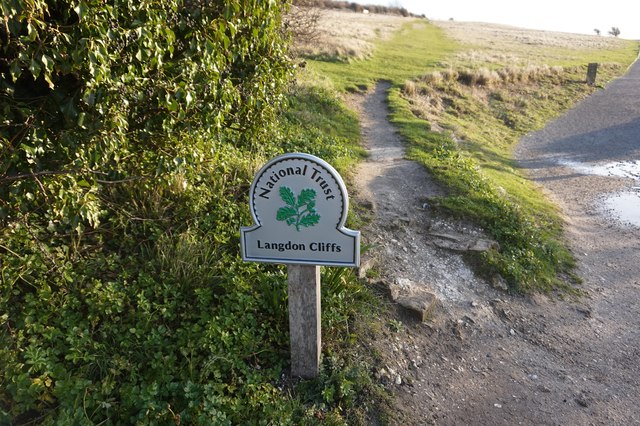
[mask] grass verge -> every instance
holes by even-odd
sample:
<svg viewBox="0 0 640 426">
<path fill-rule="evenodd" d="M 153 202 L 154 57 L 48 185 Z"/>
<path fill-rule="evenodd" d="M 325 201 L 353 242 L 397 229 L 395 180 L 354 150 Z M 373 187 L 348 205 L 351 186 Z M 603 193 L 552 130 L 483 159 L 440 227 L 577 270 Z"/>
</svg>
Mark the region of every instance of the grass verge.
<svg viewBox="0 0 640 426">
<path fill-rule="evenodd" d="M 483 227 L 500 245 L 500 250 L 487 252 L 480 263 L 483 270 L 494 277 L 496 273 L 505 278 L 511 290 L 522 292 L 535 292 L 559 289 L 571 292 L 570 282 L 577 279 L 572 274 L 574 261 L 564 242 L 562 231 L 562 220 L 556 208 L 549 203 L 512 160 L 512 151 L 523 134 L 541 128 L 546 122 L 562 113 L 578 100 L 597 90 L 580 81 L 585 75 L 586 67 L 560 68 L 542 67 L 534 70 L 529 66 L 528 71 L 512 69 L 504 74 L 494 72 L 492 80 L 483 72 L 465 74 L 462 70 L 447 78 L 437 75 L 425 76 L 420 80 L 392 90 L 389 100 L 392 111 L 391 120 L 409 143 L 409 157 L 423 164 L 437 180 L 451 190 L 449 195 L 435 200 L 437 207 L 451 215 L 471 220 Z M 606 81 L 619 74 L 624 69 L 620 64 L 600 67 L 600 78 Z M 430 121 L 445 129 L 438 132 L 432 131 Z"/>
<path fill-rule="evenodd" d="M 443 29 L 422 21 L 414 21 L 404 25 L 394 38 L 377 43 L 374 55 L 369 59 L 350 63 L 310 61 L 312 69 L 331 80 L 338 91 L 368 90 L 377 80 L 390 80 L 393 85 L 389 99 L 392 121 L 410 145 L 409 156 L 425 165 L 437 180 L 450 189 L 450 195 L 436 200 L 440 211 L 473 221 L 482 227 L 500 243 L 500 250 L 487 253 L 480 263 L 484 272 L 493 277 L 503 277 L 511 290 L 522 292 L 549 291 L 555 289 L 571 290 L 570 282 L 579 280 L 571 273 L 574 261 L 563 240 L 561 219 L 557 210 L 524 175 L 512 159 L 512 151 L 522 134 L 538 129 L 596 89 L 583 83 L 587 62 L 600 62 L 599 81 L 604 83 L 621 74 L 637 53 L 637 44 L 620 40 L 604 41 L 595 38 L 509 29 L 502 31 L 520 31 L 521 44 L 509 39 L 494 39 L 495 27 L 481 28 L 474 42 L 459 36 L 457 42 L 447 38 Z M 431 131 L 430 123 L 437 124 L 442 131 Z"/>
</svg>

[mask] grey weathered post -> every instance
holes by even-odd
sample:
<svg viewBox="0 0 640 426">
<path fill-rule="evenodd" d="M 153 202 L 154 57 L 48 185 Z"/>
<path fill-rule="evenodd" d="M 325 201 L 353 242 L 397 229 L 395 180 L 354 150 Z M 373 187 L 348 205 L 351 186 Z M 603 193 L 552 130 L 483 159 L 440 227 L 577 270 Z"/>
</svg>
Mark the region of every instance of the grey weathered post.
<svg viewBox="0 0 640 426">
<path fill-rule="evenodd" d="M 598 63 L 589 63 L 588 65 L 587 74 L 587 78 L 586 80 L 588 85 L 594 85 L 596 80 L 597 74 Z"/>
<path fill-rule="evenodd" d="M 319 372 L 321 348 L 321 321 L 320 274 L 320 267 L 313 265 L 288 265 L 288 295 L 291 365 L 291 375 L 303 378 L 315 378 Z"/>
<path fill-rule="evenodd" d="M 271 160 L 258 172 L 250 188 L 249 201 L 254 223 L 252 227 L 241 227 L 241 252 L 244 260 L 288 265 L 289 322 L 290 329 L 291 375 L 304 378 L 313 378 L 319 374 L 321 346 L 320 266 L 358 267 L 360 263 L 360 233 L 346 228 L 345 223 L 348 211 L 348 196 L 343 180 L 333 167 L 318 157 L 302 153 L 283 154 Z"/>
</svg>

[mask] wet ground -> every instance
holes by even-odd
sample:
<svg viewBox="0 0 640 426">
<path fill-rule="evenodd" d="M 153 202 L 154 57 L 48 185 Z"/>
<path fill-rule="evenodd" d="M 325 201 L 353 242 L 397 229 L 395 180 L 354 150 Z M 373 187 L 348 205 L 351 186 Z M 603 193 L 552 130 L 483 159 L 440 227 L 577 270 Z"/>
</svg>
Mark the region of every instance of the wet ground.
<svg viewBox="0 0 640 426">
<path fill-rule="evenodd" d="M 559 160 L 558 164 L 562 166 L 570 168 L 583 175 L 593 175 L 605 177 L 625 178 L 629 179 L 629 187 L 621 191 L 603 194 L 596 202 L 599 207 L 600 213 L 618 222 L 624 226 L 633 226 L 640 227 L 640 160 L 623 161 L 604 163 L 603 164 L 583 163 L 567 160 Z"/>
</svg>

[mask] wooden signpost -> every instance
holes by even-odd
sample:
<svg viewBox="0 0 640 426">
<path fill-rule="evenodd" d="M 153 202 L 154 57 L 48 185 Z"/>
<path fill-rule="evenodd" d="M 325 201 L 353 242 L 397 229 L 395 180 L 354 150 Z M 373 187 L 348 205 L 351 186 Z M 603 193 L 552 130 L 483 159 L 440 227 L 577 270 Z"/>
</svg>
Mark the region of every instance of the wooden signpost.
<svg viewBox="0 0 640 426">
<path fill-rule="evenodd" d="M 250 189 L 249 199 L 254 225 L 241 228 L 241 246 L 243 260 L 250 261 L 287 264 L 289 316 L 292 375 L 304 378 L 313 378 L 319 374 L 321 346 L 320 266 L 358 267 L 360 262 L 360 233 L 344 227 L 348 210 L 348 196 L 343 180 L 334 168 L 320 158 L 307 154 L 294 153 L 282 155 L 269 161 L 256 175 Z"/>
</svg>

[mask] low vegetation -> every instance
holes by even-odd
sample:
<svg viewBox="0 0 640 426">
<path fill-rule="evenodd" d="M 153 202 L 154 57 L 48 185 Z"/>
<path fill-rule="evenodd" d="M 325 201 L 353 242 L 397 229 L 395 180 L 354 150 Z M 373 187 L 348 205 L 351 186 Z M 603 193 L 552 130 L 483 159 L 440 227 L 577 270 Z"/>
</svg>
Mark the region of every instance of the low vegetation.
<svg viewBox="0 0 640 426">
<path fill-rule="evenodd" d="M 319 379 L 298 384 L 288 377 L 288 330 L 286 276 L 282 266 L 245 263 L 239 257 L 239 227 L 251 223 L 246 195 L 254 173 L 268 158 L 287 151 L 303 151 L 321 156 L 343 171 L 360 156 L 357 119 L 326 90 L 302 84 L 290 86 L 293 69 L 281 31 L 280 7 L 272 2 L 227 1 L 223 4 L 163 1 L 163 6 L 117 2 L 114 8 L 101 2 L 55 2 L 40 0 L 2 5 L 6 25 L 0 27 L 0 101 L 0 313 L 0 424 L 318 424 L 363 423 L 367 410 L 374 410 L 372 393 L 378 392 L 366 375 L 367 360 L 343 347 L 358 341 L 351 319 L 376 302 L 347 270 L 323 269 L 323 325 L 326 359 Z"/>
<path fill-rule="evenodd" d="M 375 42 L 374 55 L 367 60 L 347 61 L 337 60 L 333 58 L 319 60 L 307 57 L 308 68 L 320 75 L 330 79 L 335 89 L 340 92 L 352 92 L 365 91 L 373 87 L 378 80 L 388 80 L 400 85 L 406 80 L 423 74 L 428 70 L 436 69 L 460 47 L 456 42 L 445 37 L 441 29 L 424 21 L 405 18 L 403 23 L 390 37 L 384 38 L 376 36 L 370 41 Z M 379 24 L 374 23 L 374 34 L 378 33 Z M 349 28 L 348 24 L 343 28 Z"/>
<path fill-rule="evenodd" d="M 340 102 L 340 93 L 370 88 L 381 78 L 395 83 L 390 99 L 396 123 L 414 148 L 411 152 L 451 186 L 452 196 L 439 201 L 441 208 L 453 214 L 470 215 L 482 225 L 530 242 L 528 218 L 541 225 L 537 211 L 554 211 L 539 197 L 527 203 L 528 190 L 514 194 L 508 180 L 488 172 L 495 164 L 510 173 L 509 150 L 517 133 L 532 125 L 517 113 L 543 110 L 544 100 L 518 100 L 513 94 L 529 71 L 510 81 L 495 61 L 462 68 L 463 42 L 444 37 L 444 30 L 421 20 L 380 18 L 362 39 L 366 52 L 341 48 L 319 52 L 306 51 L 307 67 L 298 71 L 296 84 L 282 28 L 282 10 L 275 3 L 235 0 L 219 3 L 167 1 L 160 7 L 116 1 L 113 6 L 97 1 L 18 0 L 2 7 L 5 25 L 0 26 L 0 110 L 0 333 L 0 424 L 365 424 L 384 404 L 384 397 L 370 375 L 374 355 L 360 348 L 368 330 L 361 320 L 380 308 L 378 299 L 348 270 L 324 267 L 322 281 L 324 360 L 319 379 L 299 382 L 288 377 L 288 332 L 285 270 L 280 266 L 243 263 L 239 256 L 239 227 L 251 223 L 246 194 L 254 174 L 267 159 L 284 152 L 303 151 L 323 157 L 346 176 L 363 155 L 356 116 Z M 523 289 L 533 289 L 524 272 L 502 271 L 520 265 L 505 256 L 491 259 L 493 266 Z M 576 65 L 552 62 L 541 78 L 566 81 L 573 74 L 554 69 Z M 486 118 L 488 124 L 515 122 L 498 135 L 482 134 L 483 122 L 468 117 Z M 563 107 L 586 93 L 582 85 L 572 85 Z M 535 266 L 540 252 L 534 247 L 522 257 Z M 551 109 L 547 115 L 536 113 L 535 126 L 558 112 Z M 598 61 L 601 49 L 579 57 Z M 491 218 L 482 209 L 491 201 L 496 207 Z M 510 221 L 494 222 L 505 211 Z M 450 133 L 434 132 L 437 124 Z M 361 219 L 350 216 L 351 228 Z M 623 69 L 610 66 L 611 76 Z M 559 256 L 556 265 L 571 261 Z"/>
<path fill-rule="evenodd" d="M 484 254 L 481 270 L 491 277 L 502 276 L 512 290 L 523 292 L 548 291 L 560 288 L 570 292 L 569 281 L 578 279 L 572 273 L 574 263 L 571 255 L 564 245 L 562 234 L 562 221 L 557 211 L 526 178 L 513 160 L 512 151 L 521 136 L 540 127 L 595 90 L 585 83 L 586 61 L 600 62 L 599 80 L 606 82 L 619 75 L 637 54 L 637 45 L 619 40 L 603 42 L 597 37 L 574 35 L 576 48 L 571 49 L 570 36 L 561 34 L 554 41 L 553 34 L 532 31 L 526 36 L 520 29 L 502 28 L 504 32 L 518 33 L 527 43 L 536 46 L 536 54 L 528 57 L 528 51 L 511 47 L 511 41 L 502 46 L 494 37 L 495 31 L 485 32 L 486 27 L 478 26 L 475 34 L 466 23 L 460 26 L 447 23 L 444 27 L 459 29 L 463 26 L 467 38 L 476 34 L 475 61 L 466 53 L 458 54 L 444 70 L 436 70 L 405 82 L 402 88 L 394 89 L 389 100 L 393 110 L 392 119 L 410 143 L 409 156 L 424 164 L 435 178 L 450 189 L 450 195 L 437 199 L 435 204 L 450 214 L 472 220 L 484 228 L 501 246 L 500 250 Z M 483 39 L 490 45 L 490 55 L 481 54 Z M 604 47 L 617 49 L 610 51 L 599 51 Z"/>
</svg>

